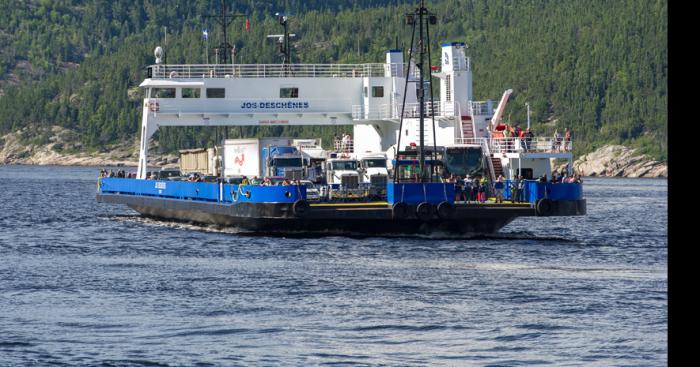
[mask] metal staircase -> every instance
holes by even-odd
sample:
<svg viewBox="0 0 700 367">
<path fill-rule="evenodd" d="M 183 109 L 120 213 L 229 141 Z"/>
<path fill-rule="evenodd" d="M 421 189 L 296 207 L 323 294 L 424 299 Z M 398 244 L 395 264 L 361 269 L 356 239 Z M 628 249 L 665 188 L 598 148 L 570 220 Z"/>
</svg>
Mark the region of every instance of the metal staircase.
<svg viewBox="0 0 700 367">
<path fill-rule="evenodd" d="M 463 141 L 470 141 L 475 137 L 474 128 L 473 122 L 470 116 L 462 116 L 461 119 L 462 135 Z"/>
<path fill-rule="evenodd" d="M 499 175 L 503 175 L 503 169 L 501 161 L 501 159 L 493 156 L 493 154 L 492 153 L 489 157 L 489 158 L 491 162 L 492 175 L 492 179 L 495 180 Z"/>
</svg>

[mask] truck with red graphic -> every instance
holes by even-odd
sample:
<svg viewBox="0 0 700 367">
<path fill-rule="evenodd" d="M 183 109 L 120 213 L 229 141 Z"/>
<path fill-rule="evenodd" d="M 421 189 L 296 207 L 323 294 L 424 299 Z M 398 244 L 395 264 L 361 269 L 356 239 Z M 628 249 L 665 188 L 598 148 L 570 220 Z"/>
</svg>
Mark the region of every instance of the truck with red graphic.
<svg viewBox="0 0 700 367">
<path fill-rule="evenodd" d="M 292 145 L 294 139 L 288 138 L 253 138 L 251 139 L 228 139 L 224 141 L 223 157 L 224 175 L 228 177 L 235 176 L 245 176 L 249 178 L 266 176 L 271 177 L 275 176 L 293 179 L 302 179 L 304 169 L 306 165 L 301 153 L 297 148 Z"/>
</svg>

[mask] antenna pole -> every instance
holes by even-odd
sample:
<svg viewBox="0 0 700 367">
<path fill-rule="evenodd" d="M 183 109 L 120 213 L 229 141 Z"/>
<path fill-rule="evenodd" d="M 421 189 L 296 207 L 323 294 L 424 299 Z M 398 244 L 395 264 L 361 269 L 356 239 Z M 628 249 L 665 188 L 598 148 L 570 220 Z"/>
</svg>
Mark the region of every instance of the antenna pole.
<svg viewBox="0 0 700 367">
<path fill-rule="evenodd" d="M 426 10 L 424 6 L 424 0 L 421 0 L 420 8 L 418 9 L 419 25 L 419 38 L 418 42 L 419 54 L 418 64 L 417 64 L 419 71 L 419 86 L 418 90 L 419 108 L 419 132 L 420 136 L 419 141 L 419 166 L 420 182 L 424 181 L 425 167 L 424 138 L 425 95 L 424 86 L 424 66 L 425 48 L 423 31 L 424 21 L 424 11 Z"/>
<path fill-rule="evenodd" d="M 219 46 L 214 48 L 215 52 L 221 56 L 217 59 L 217 63 L 221 63 L 224 64 L 228 63 L 228 56 L 233 46 L 228 43 L 227 36 L 227 28 L 232 22 L 234 18 L 239 17 L 245 16 L 245 14 L 227 14 L 226 7 L 226 0 L 221 0 L 221 11 L 220 15 L 210 15 L 205 17 L 211 18 L 221 25 L 223 38 Z"/>
<path fill-rule="evenodd" d="M 400 161 L 401 139 L 403 127 L 403 121 L 405 114 L 405 109 L 406 99 L 410 73 L 411 71 L 411 61 L 413 54 L 413 45 L 415 34 L 415 22 L 409 22 L 412 26 L 411 41 L 409 46 L 409 50 L 408 59 L 406 63 L 406 69 L 405 78 L 406 78 L 404 90 L 401 110 L 401 114 L 399 118 L 399 131 L 397 145 L 395 152 L 395 164 L 393 169 L 394 171 L 394 182 L 399 183 L 398 173 L 400 165 Z"/>
</svg>

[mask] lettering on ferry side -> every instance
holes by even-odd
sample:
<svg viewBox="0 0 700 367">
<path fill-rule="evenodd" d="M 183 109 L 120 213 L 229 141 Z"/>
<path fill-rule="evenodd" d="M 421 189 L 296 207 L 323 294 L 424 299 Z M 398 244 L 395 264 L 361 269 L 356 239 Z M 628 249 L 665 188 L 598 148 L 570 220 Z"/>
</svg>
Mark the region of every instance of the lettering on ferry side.
<svg viewBox="0 0 700 367">
<path fill-rule="evenodd" d="M 245 101 L 240 104 L 240 109 L 248 110 L 253 109 L 308 109 L 311 104 L 308 102 L 294 102 L 278 101 L 274 102 L 272 101 L 250 102 Z"/>
<path fill-rule="evenodd" d="M 166 189 L 166 182 L 158 181 L 155 182 L 155 187 L 156 189 L 160 189 L 162 190 Z"/>
</svg>

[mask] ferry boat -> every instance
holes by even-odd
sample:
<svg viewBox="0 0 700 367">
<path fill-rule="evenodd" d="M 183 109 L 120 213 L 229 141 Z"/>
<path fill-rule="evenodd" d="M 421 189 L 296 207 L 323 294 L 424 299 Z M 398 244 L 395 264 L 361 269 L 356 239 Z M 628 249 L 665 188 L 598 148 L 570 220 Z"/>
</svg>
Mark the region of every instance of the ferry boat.
<svg viewBox="0 0 700 367">
<path fill-rule="evenodd" d="M 98 182 L 97 200 L 104 203 L 123 204 L 148 217 L 238 228 L 242 231 L 275 234 L 295 233 L 400 235 L 442 233 L 474 234 L 495 233 L 519 216 L 585 216 L 586 204 L 581 183 L 542 182 L 536 178 L 552 176 L 551 158 L 572 160 L 571 141 L 563 148 L 552 138 L 505 137 L 501 120 L 511 90 L 505 91 L 499 102 L 473 100 L 472 65 L 463 41 L 440 44 L 440 67 L 428 71 L 429 47 L 413 47 L 414 37 L 419 45 L 430 44 L 428 28 L 436 20 L 421 1 L 414 11 L 406 15 L 406 22 L 414 31 L 406 62 L 402 49 L 387 50 L 385 63 L 349 64 L 293 64 L 286 55 L 284 64 L 206 64 L 172 65 L 161 62 L 162 50 L 156 48 L 156 63 L 147 68 L 147 78 L 139 85 L 145 92 L 142 108 L 141 141 L 136 178 L 101 177 Z M 243 162 L 245 157 L 227 153 L 221 154 L 222 165 L 217 182 L 188 182 L 150 178 L 147 167 L 149 140 L 161 126 L 267 126 L 272 125 L 297 126 L 352 126 L 353 146 L 345 146 L 334 158 L 353 157 L 357 154 L 385 153 L 391 173 L 381 201 L 309 202 L 305 184 L 264 186 L 231 181 L 226 175 L 227 167 Z M 502 200 L 458 200 L 452 176 L 485 175 L 490 183 L 503 182 Z M 433 79 L 440 80 L 439 100 L 427 100 Z M 279 16 L 280 24 L 284 26 L 283 44 L 288 44 L 287 16 Z M 324 188 L 332 191 L 334 187 L 328 183 Z"/>
</svg>

